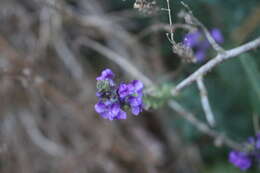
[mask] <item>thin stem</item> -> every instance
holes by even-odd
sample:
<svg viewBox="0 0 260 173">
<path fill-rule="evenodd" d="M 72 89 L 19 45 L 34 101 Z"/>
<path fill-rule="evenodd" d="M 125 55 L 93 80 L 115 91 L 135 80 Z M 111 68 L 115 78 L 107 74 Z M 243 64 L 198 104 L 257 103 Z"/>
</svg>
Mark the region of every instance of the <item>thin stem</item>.
<svg viewBox="0 0 260 173">
<path fill-rule="evenodd" d="M 167 4 L 167 8 L 169 21 L 170 27 L 171 28 L 170 31 L 170 38 L 172 43 L 174 43 L 174 36 L 172 28 L 173 23 L 172 20 L 171 11 L 170 4 L 169 0 L 166 0 Z"/>
<path fill-rule="evenodd" d="M 200 92 L 201 102 L 205 115 L 207 120 L 210 125 L 211 126 L 215 126 L 215 120 L 214 116 L 212 112 L 211 106 L 210 106 L 208 97 L 207 90 L 204 84 L 202 76 L 201 78 L 200 76 L 197 80 L 197 82 L 198 88 Z"/>
</svg>

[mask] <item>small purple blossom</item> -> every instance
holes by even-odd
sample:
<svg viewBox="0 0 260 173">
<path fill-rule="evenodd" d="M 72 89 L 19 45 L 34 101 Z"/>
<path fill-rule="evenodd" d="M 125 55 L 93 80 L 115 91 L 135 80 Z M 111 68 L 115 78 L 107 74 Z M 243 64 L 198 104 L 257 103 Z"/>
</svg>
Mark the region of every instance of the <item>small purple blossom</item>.
<svg viewBox="0 0 260 173">
<path fill-rule="evenodd" d="M 252 166 L 253 163 L 258 163 L 254 161 L 260 161 L 260 133 L 253 137 L 249 137 L 247 141 L 244 145 L 244 147 L 243 151 L 239 151 L 233 150 L 229 153 L 229 161 L 237 167 L 244 171 L 248 169 Z"/>
<path fill-rule="evenodd" d="M 102 71 L 101 76 L 100 76 L 95 79 L 100 80 L 104 80 L 113 79 L 115 75 L 114 74 L 110 69 L 106 69 Z"/>
<path fill-rule="evenodd" d="M 244 171 L 250 168 L 252 164 L 252 160 L 249 155 L 243 152 L 235 151 L 231 151 L 229 154 L 229 162 L 230 162 L 243 171 Z"/>
<path fill-rule="evenodd" d="M 134 90 L 133 86 L 129 84 L 127 84 L 123 83 L 119 85 L 118 93 L 121 99 L 123 99 L 128 96 L 132 94 L 133 94 L 133 90 Z"/>
<path fill-rule="evenodd" d="M 113 80 L 114 76 L 115 76 L 113 72 L 109 69 L 104 69 L 106 70 L 102 71 L 101 76 L 97 77 L 98 84 L 97 85 L 98 90 L 96 94 L 96 95 L 99 99 L 98 103 L 95 106 L 95 108 L 96 112 L 106 119 L 113 120 L 126 119 L 127 115 L 125 111 L 126 111 L 127 108 L 131 109 L 132 114 L 137 115 L 141 112 L 142 112 L 143 106 L 142 95 L 143 97 L 143 87 L 144 87 L 142 82 L 138 80 L 134 80 L 129 83 L 121 83 L 120 85 L 116 86 L 114 81 Z"/>
<path fill-rule="evenodd" d="M 189 33 L 185 35 L 183 42 L 183 44 L 193 49 L 195 53 L 195 57 L 198 62 L 200 62 L 204 60 L 208 50 L 210 48 L 210 44 L 207 39 L 204 38 L 200 30 L 195 32 Z M 224 41 L 223 35 L 222 35 L 220 30 L 216 28 L 215 28 L 210 31 L 210 32 L 212 36 L 218 44 L 219 43 L 223 43 Z"/>
<path fill-rule="evenodd" d="M 184 39 L 183 43 L 187 46 L 192 48 L 200 43 L 201 39 L 201 37 L 202 37 L 200 32 L 196 31 L 196 32 L 186 34 L 184 38 Z"/>
<path fill-rule="evenodd" d="M 120 104 L 116 102 L 114 103 L 110 102 L 112 101 L 108 101 L 102 102 L 104 101 L 99 101 L 95 106 L 95 108 L 96 112 L 100 114 L 103 118 L 111 120 L 120 119 L 126 119 L 126 113 L 120 108 Z"/>
<path fill-rule="evenodd" d="M 139 92 L 142 93 L 143 87 L 144 87 L 142 82 L 141 82 L 138 80 L 133 80 L 131 83 L 131 84 L 136 92 L 139 93 Z"/>
<path fill-rule="evenodd" d="M 203 50 L 198 50 L 195 54 L 195 56 L 198 62 L 199 61 L 200 62 L 204 60 L 205 56 L 205 51 Z"/>
<path fill-rule="evenodd" d="M 120 84 L 118 92 L 120 97 L 122 101 L 122 102 L 126 103 L 130 106 L 132 113 L 132 114 L 137 115 L 141 112 L 142 112 L 143 102 L 142 104 L 142 100 L 143 92 L 142 94 L 143 88 L 143 83 L 137 80 L 134 80 L 128 84 Z"/>
<path fill-rule="evenodd" d="M 219 43 L 223 43 L 224 41 L 224 40 L 223 36 L 221 32 L 218 28 L 215 28 L 211 30 L 211 34 L 212 36 L 215 40 L 215 41 Z"/>
<path fill-rule="evenodd" d="M 96 80 L 99 81 L 108 81 L 111 86 L 114 86 L 115 84 L 113 80 L 114 76 L 115 76 L 113 72 L 109 69 L 106 69 L 102 71 L 101 76 L 97 77 Z"/>
</svg>

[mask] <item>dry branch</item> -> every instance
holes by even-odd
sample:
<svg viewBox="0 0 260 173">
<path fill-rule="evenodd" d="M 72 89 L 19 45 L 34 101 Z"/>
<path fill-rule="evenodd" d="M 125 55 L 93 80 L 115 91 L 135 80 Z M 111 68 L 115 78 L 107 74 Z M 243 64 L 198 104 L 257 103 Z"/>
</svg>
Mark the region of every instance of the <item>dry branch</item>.
<svg viewBox="0 0 260 173">
<path fill-rule="evenodd" d="M 175 92 L 179 92 L 183 89 L 191 84 L 195 81 L 201 76 L 203 76 L 213 69 L 216 66 L 224 61 L 238 56 L 239 55 L 248 51 L 256 48 L 260 46 L 260 37 L 258 37 L 258 38 L 245 44 L 235 48 L 231 49 L 219 54 L 214 58 L 202 66 L 188 77 L 181 82 L 172 90 L 172 94 L 174 95 L 177 93 Z"/>
</svg>

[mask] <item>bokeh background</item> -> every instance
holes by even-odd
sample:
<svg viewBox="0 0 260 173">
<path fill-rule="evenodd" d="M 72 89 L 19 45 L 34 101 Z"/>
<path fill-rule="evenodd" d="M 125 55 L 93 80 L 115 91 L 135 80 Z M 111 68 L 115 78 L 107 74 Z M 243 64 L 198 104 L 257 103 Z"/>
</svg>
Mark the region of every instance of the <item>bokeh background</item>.
<svg viewBox="0 0 260 173">
<path fill-rule="evenodd" d="M 211 173 L 224 172 L 233 173 L 241 171 L 228 162 L 227 156 L 230 149 L 224 146 L 216 147 L 213 139 L 199 132 L 191 125 L 166 106 L 162 106 L 155 110 L 144 111 L 141 115 L 136 117 L 129 115 L 127 120 L 121 121 L 110 121 L 102 119 L 94 110 L 93 106 L 98 101 L 95 95 L 96 87 L 96 78 L 104 68 L 111 68 L 116 74 L 118 81 L 133 79 L 126 71 L 116 63 L 107 58 L 106 54 L 93 49 L 93 43 L 99 43 L 109 50 L 132 62 L 134 66 L 159 85 L 174 85 L 189 75 L 205 62 L 194 64 L 183 63 L 180 58 L 172 52 L 171 45 L 166 37 L 166 30 L 159 30 L 143 35 L 145 29 L 158 24 L 168 25 L 167 13 L 163 11 L 152 15 L 144 14 L 133 8 L 134 0 L 0 0 L 0 166 L 0 173 L 104 173 L 173 173 Z M 247 137 L 255 134 L 253 122 L 253 117 L 260 116 L 260 101 L 259 50 L 255 50 L 228 61 L 212 70 L 205 80 L 211 105 L 217 122 L 216 130 L 239 142 L 243 142 Z M 208 28 L 217 28 L 221 30 L 225 40 L 222 46 L 228 49 L 239 45 L 260 35 L 260 5 L 259 0 L 186 0 L 196 17 Z M 183 91 L 176 99 L 203 121 L 205 119 L 196 85 L 192 85 Z M 184 22 L 178 19 L 177 14 L 183 7 L 178 0 L 170 1 L 173 14 L 173 23 L 179 23 Z M 187 32 L 183 30 L 178 30 L 175 35 L 176 41 L 181 41 Z M 166 0 L 157 0 L 158 7 L 166 7 Z M 214 57 L 215 53 L 211 50 L 206 58 Z M 253 168 L 251 172 L 257 172 L 257 168 Z"/>
</svg>

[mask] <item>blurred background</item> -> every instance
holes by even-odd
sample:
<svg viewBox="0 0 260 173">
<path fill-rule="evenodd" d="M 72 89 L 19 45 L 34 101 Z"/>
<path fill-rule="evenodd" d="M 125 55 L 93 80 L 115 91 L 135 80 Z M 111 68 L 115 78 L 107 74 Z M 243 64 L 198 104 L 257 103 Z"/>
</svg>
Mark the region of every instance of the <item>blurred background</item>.
<svg viewBox="0 0 260 173">
<path fill-rule="evenodd" d="M 135 67 L 159 85 L 174 85 L 189 75 L 215 54 L 212 50 L 208 51 L 207 58 L 204 62 L 193 64 L 185 63 L 174 53 L 163 29 L 149 30 L 153 26 L 168 25 L 168 17 L 166 11 L 143 11 L 133 8 L 135 0 L 0 0 L 0 158 L 0 173 L 7 173 L 108 173 L 209 173 L 226 172 L 231 173 L 241 172 L 227 161 L 228 147 L 215 147 L 213 139 L 198 131 L 165 105 L 155 110 L 144 111 L 139 117 L 129 115 L 126 121 L 109 121 L 101 118 L 94 110 L 94 105 L 97 101 L 96 94 L 96 78 L 104 68 L 109 68 L 114 71 L 119 82 L 133 79 L 122 67 L 107 57 L 116 54 L 133 63 Z M 255 50 L 228 61 L 214 69 L 205 79 L 210 101 L 217 123 L 216 130 L 223 133 L 240 143 L 254 135 L 257 127 L 253 125 L 253 119 L 260 116 L 260 50 Z M 224 36 L 223 48 L 229 49 L 251 40 L 260 35 L 260 0 L 186 0 L 196 17 L 209 29 L 218 28 Z M 203 121 L 205 119 L 196 85 L 192 85 L 184 90 L 176 99 Z M 177 16 L 183 7 L 178 0 L 173 0 L 171 4 L 174 23 L 183 23 Z M 187 31 L 178 29 L 175 34 L 176 41 L 182 41 Z M 166 8 L 166 0 L 156 0 L 156 8 Z"/>
</svg>

